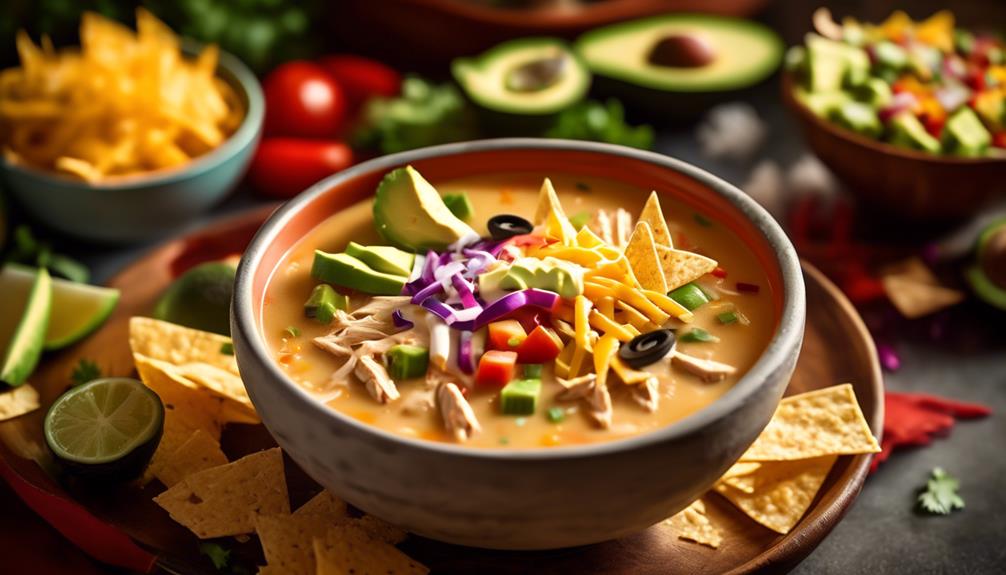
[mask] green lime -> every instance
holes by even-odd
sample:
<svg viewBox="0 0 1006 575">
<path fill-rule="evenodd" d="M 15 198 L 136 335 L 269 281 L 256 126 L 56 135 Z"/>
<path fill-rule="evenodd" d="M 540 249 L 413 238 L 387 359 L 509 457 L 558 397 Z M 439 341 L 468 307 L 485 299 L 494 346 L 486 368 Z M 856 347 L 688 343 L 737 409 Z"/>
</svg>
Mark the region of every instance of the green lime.
<svg viewBox="0 0 1006 575">
<path fill-rule="evenodd" d="M 4 295 L 0 302 L 0 349 L 5 350 L 0 368 L 0 381 L 12 386 L 21 385 L 34 370 L 41 355 L 50 314 L 52 295 L 50 274 L 44 269 L 30 270 L 23 284 L 16 286 L 0 285 L 0 290 Z M 5 266 L 3 276 L 8 273 Z"/>
<path fill-rule="evenodd" d="M 193 328 L 229 336 L 230 305 L 235 277 L 235 266 L 225 262 L 208 262 L 190 269 L 173 282 L 157 302 L 153 315 L 157 319 Z"/>
<path fill-rule="evenodd" d="M 114 289 L 72 282 L 56 278 L 51 280 L 52 290 L 51 312 L 45 335 L 44 347 L 48 350 L 60 349 L 81 340 L 99 327 L 110 315 L 115 308 L 119 298 L 119 291 Z M 7 289 L 22 292 L 32 283 L 36 269 L 18 264 L 10 263 L 0 273 L 0 293 L 7 293 Z M 7 300 L 0 302 L 0 309 L 11 304 Z"/>
<path fill-rule="evenodd" d="M 126 480 L 137 476 L 146 466 L 157 447 L 163 430 L 164 410 L 159 397 L 141 382 L 130 378 L 101 378 L 71 389 L 58 398 L 48 410 L 44 423 L 44 431 L 47 444 L 55 456 L 68 470 L 83 477 Z"/>
</svg>

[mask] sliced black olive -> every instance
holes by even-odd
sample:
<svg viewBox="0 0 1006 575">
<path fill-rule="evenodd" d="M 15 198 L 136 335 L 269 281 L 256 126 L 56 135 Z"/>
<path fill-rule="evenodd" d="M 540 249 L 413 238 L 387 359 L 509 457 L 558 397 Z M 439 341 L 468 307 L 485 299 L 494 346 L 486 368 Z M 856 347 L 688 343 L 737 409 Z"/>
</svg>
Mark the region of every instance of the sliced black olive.
<svg viewBox="0 0 1006 575">
<path fill-rule="evenodd" d="M 560 50 L 554 55 L 530 61 L 515 67 L 507 73 L 505 84 L 507 89 L 514 92 L 535 92 L 543 90 L 558 83 L 565 71 L 569 57 L 565 52 Z"/>
<path fill-rule="evenodd" d="M 489 219 L 488 224 L 488 229 L 492 238 L 498 241 L 505 240 L 515 236 L 532 233 L 533 225 L 528 221 L 518 216 L 510 214 L 500 214 Z"/>
<path fill-rule="evenodd" d="M 661 329 L 638 335 L 619 348 L 619 357 L 632 368 L 638 369 L 656 362 L 663 358 L 675 347 L 676 337 L 673 331 L 668 329 Z"/>
</svg>

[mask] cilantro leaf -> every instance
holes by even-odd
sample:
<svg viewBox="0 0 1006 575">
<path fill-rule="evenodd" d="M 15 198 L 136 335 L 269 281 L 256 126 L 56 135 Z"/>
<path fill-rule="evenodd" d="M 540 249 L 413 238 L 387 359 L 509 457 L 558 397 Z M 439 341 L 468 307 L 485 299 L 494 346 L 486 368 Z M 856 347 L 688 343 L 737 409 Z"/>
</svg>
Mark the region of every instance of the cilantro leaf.
<svg viewBox="0 0 1006 575">
<path fill-rule="evenodd" d="M 212 542 L 202 542 L 199 546 L 199 553 L 208 557 L 218 571 L 227 568 L 230 558 L 230 551 L 218 543 Z"/>
<path fill-rule="evenodd" d="M 959 481 L 939 467 L 937 467 L 932 470 L 931 476 L 926 486 L 918 496 L 919 508 L 928 513 L 945 515 L 965 507 L 965 501 L 958 495 Z"/>
<path fill-rule="evenodd" d="M 102 371 L 95 361 L 85 358 L 81 358 L 71 373 L 72 386 L 82 385 L 89 382 L 102 377 Z"/>
</svg>

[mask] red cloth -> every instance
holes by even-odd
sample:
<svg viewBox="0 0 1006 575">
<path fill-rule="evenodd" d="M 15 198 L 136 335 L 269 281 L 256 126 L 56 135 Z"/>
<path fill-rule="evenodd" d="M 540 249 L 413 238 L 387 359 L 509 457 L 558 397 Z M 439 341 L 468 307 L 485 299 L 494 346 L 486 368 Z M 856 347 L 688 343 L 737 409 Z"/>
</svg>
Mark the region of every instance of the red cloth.
<svg viewBox="0 0 1006 575">
<path fill-rule="evenodd" d="M 928 445 L 933 437 L 947 435 L 957 419 L 975 419 L 991 415 L 991 410 L 984 405 L 960 402 L 926 394 L 885 392 L 885 419 L 883 427 L 882 451 L 874 456 L 871 466 L 871 472 L 876 470 L 880 463 L 886 460 L 894 449 L 903 446 L 919 446 Z"/>
</svg>

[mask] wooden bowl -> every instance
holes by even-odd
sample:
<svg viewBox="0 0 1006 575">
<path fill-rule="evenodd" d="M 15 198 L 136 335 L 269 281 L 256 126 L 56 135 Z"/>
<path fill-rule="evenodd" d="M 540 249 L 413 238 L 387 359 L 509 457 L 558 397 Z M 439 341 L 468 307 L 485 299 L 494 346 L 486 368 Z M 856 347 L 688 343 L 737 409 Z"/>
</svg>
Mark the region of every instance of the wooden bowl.
<svg viewBox="0 0 1006 575">
<path fill-rule="evenodd" d="M 668 12 L 702 12 L 733 16 L 749 16 L 763 8 L 769 0 L 608 0 L 578 7 L 547 7 L 530 10 L 507 9 L 455 0 L 342 0 L 338 11 L 332 11 L 328 24 L 338 38 L 356 50 L 410 67 L 442 71 L 441 67 L 455 57 L 475 54 L 505 40 L 527 35 L 547 35 L 571 38 L 588 29 L 616 22 Z"/>
<path fill-rule="evenodd" d="M 808 145 L 823 162 L 864 202 L 908 220 L 921 221 L 942 221 L 962 219 L 978 213 L 996 199 L 1006 197 L 1006 158 L 971 158 L 936 155 L 898 147 L 860 135 L 819 117 L 794 97 L 795 80 L 790 73 L 784 73 L 782 83 L 783 99 L 796 117 Z"/>
</svg>

